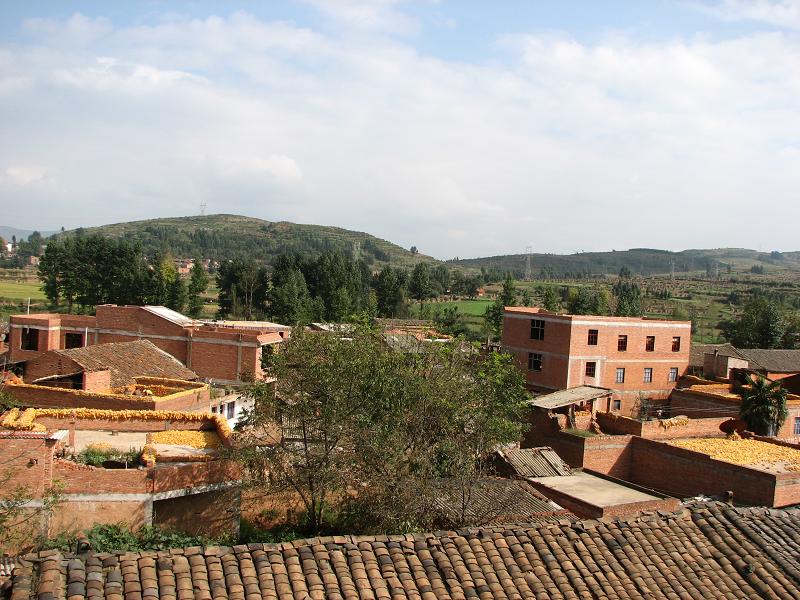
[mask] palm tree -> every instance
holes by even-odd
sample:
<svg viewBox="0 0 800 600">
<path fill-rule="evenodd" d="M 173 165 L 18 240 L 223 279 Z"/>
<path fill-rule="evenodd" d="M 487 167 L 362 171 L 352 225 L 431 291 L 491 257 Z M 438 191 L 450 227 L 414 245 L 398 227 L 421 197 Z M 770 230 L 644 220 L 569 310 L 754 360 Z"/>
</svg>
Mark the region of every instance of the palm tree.
<svg viewBox="0 0 800 600">
<path fill-rule="evenodd" d="M 787 404 L 787 392 L 781 386 L 779 381 L 770 382 L 760 374 L 756 379 L 749 375 L 745 382 L 749 385 L 742 390 L 742 401 L 740 409 L 740 416 L 747 423 L 748 429 L 760 435 L 774 436 L 783 424 L 788 415 Z"/>
</svg>

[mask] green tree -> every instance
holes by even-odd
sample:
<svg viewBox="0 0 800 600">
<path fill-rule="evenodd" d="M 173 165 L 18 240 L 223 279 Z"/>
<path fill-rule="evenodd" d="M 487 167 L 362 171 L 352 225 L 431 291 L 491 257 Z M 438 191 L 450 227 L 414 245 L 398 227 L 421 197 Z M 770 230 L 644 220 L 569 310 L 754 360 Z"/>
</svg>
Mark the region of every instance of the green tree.
<svg viewBox="0 0 800 600">
<path fill-rule="evenodd" d="M 755 433 L 762 435 L 775 436 L 785 421 L 788 415 L 786 390 L 781 386 L 779 381 L 770 382 L 762 376 L 753 377 L 748 375 L 746 382 L 747 386 L 741 391 L 742 401 L 740 409 L 740 416 L 747 424 L 748 428 Z"/>
<path fill-rule="evenodd" d="M 642 296 L 641 289 L 636 283 L 627 279 L 620 279 L 613 286 L 613 293 L 615 300 L 615 309 L 614 314 L 617 316 L 641 316 L 643 312 L 641 297 Z"/>
<path fill-rule="evenodd" d="M 508 275 L 505 280 L 500 294 L 495 301 L 486 308 L 484 315 L 484 319 L 486 327 L 496 339 L 501 337 L 503 324 L 504 310 L 505 306 L 514 306 L 516 298 L 515 280 Z"/>
<path fill-rule="evenodd" d="M 548 311 L 554 312 L 558 312 L 560 305 L 558 295 L 555 290 L 552 286 L 548 286 L 544 289 L 543 300 L 543 307 Z"/>
<path fill-rule="evenodd" d="M 483 358 L 456 345 L 434 344 L 420 352 L 406 353 L 388 351 L 380 333 L 361 325 L 345 339 L 336 335 L 312 334 L 298 328 L 271 359 L 267 372 L 277 377 L 277 390 L 264 383 L 253 383 L 246 392 L 254 401 L 254 409 L 246 414 L 232 456 L 244 464 L 247 483 L 265 494 L 282 489 L 293 490 L 302 500 L 309 534 L 324 532 L 328 514 L 347 519 L 349 531 L 397 531 L 436 526 L 441 514 L 436 502 L 443 489 L 471 486 L 480 474 L 481 461 L 498 445 L 519 439 L 526 396 L 522 377 L 508 356 L 500 353 Z M 281 429 L 280 440 L 265 448 L 264 437 L 274 431 L 276 421 Z"/>
<path fill-rule="evenodd" d="M 190 275 L 189 284 L 187 289 L 188 297 L 188 313 L 190 317 L 197 318 L 201 316 L 204 304 L 203 294 L 206 292 L 209 284 L 209 278 L 200 260 L 195 259 L 190 270 Z"/>
<path fill-rule="evenodd" d="M 259 318 L 265 314 L 269 279 L 265 267 L 260 267 L 252 260 L 235 259 L 221 264 L 216 276 L 216 280 L 219 291 L 218 301 L 219 305 L 218 315 L 222 318 L 236 317 L 247 319 Z"/>
<path fill-rule="evenodd" d="M 408 290 L 411 297 L 421 302 L 434 296 L 435 295 L 431 269 L 428 263 L 418 263 L 414 268 L 411 274 L 408 285 Z"/>
<path fill-rule="evenodd" d="M 735 346 L 743 348 L 778 348 L 786 346 L 793 347 L 796 332 L 790 332 L 784 311 L 780 304 L 776 301 L 763 296 L 756 296 L 746 304 L 742 313 L 735 321 L 721 323 L 722 334 Z"/>
<path fill-rule="evenodd" d="M 394 317 L 402 314 L 405 297 L 405 272 L 387 265 L 381 271 L 374 279 L 374 286 L 376 297 L 377 307 L 377 311 L 380 316 L 387 317 Z"/>
</svg>

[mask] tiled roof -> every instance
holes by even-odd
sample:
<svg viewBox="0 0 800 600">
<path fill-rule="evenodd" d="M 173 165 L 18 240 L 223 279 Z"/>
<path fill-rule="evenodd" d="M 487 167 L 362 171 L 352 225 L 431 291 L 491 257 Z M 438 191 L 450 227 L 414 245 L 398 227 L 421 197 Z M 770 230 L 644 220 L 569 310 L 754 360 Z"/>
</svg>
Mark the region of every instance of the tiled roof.
<svg viewBox="0 0 800 600">
<path fill-rule="evenodd" d="M 612 393 L 610 389 L 593 386 L 583 385 L 566 389 L 535 397 L 529 401 L 530 405 L 538 408 L 553 409 L 580 403 L 603 397 Z"/>
<path fill-rule="evenodd" d="M 457 487 L 451 488 L 441 494 L 435 503 L 448 520 L 452 519 L 456 522 L 463 522 L 461 513 L 468 521 L 485 525 L 492 523 L 527 522 L 550 518 L 557 513 L 570 516 L 564 509 L 542 495 L 525 481 L 487 477 L 464 489 Z"/>
<path fill-rule="evenodd" d="M 424 534 L 363 537 L 339 536 L 274 544 L 262 544 L 89 555 L 76 558 L 50 551 L 26 556 L 14 572 L 11 600 L 80 600 L 84 598 L 118 600 L 306 599 L 369 600 L 416 598 L 423 600 L 516 598 L 559 599 L 623 598 L 704 599 L 800 598 L 800 511 L 765 509 L 734 509 L 711 503 L 677 513 L 651 513 L 623 520 L 564 521 Z"/>
<path fill-rule="evenodd" d="M 762 369 L 765 371 L 775 373 L 787 373 L 800 372 L 800 350 L 792 349 L 738 349 L 738 353 L 744 358 L 749 361 L 749 368 L 754 369 Z"/>
<path fill-rule="evenodd" d="M 538 447 L 533 448 L 504 450 L 497 453 L 508 465 L 516 476 L 523 477 L 540 477 L 565 476 L 571 474 L 571 469 L 551 447 Z"/>
<path fill-rule="evenodd" d="M 716 352 L 723 356 L 728 356 L 738 358 L 742 358 L 735 347 L 728 343 L 718 344 L 706 344 L 692 343 L 690 350 L 689 366 L 700 368 L 704 367 L 704 357 L 706 353 L 712 353 Z"/>
<path fill-rule="evenodd" d="M 137 341 L 100 344 L 65 350 L 53 351 L 76 362 L 87 371 L 95 371 L 107 369 L 111 370 L 111 386 L 115 388 L 124 386 L 133 382 L 134 377 L 158 377 L 172 379 L 197 380 L 198 376 L 174 357 L 160 349 L 148 340 L 137 340 Z"/>
</svg>

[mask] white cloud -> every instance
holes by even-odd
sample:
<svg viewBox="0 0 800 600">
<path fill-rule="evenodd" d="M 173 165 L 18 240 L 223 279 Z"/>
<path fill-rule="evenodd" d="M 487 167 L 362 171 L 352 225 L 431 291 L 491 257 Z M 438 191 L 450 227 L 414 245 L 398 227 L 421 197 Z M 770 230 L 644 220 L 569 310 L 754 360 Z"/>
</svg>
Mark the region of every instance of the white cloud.
<svg viewBox="0 0 800 600">
<path fill-rule="evenodd" d="M 719 18 L 730 21 L 753 21 L 788 29 L 800 29 L 800 0 L 723 0 L 710 3 L 694 4 L 700 9 Z"/>
<path fill-rule="evenodd" d="M 43 167 L 30 165 L 26 166 L 19 165 L 6 167 L 0 176 L 0 183 L 6 183 L 18 186 L 24 186 L 42 181 L 46 177 L 46 172 Z"/>
<path fill-rule="evenodd" d="M 797 244 L 786 224 L 800 219 L 796 190 L 800 188 L 800 119 L 795 100 L 800 96 L 800 41 L 790 33 L 761 33 L 719 42 L 695 37 L 648 44 L 616 37 L 589 44 L 562 36 L 519 35 L 502 38 L 498 55 L 481 64 L 443 60 L 421 53 L 408 43 L 377 36 L 329 35 L 285 22 L 268 22 L 244 13 L 200 19 L 174 17 L 154 25 L 112 26 L 104 20 L 73 19 L 28 23 L 29 41 L 0 48 L 0 165 L 47 165 L 47 192 L 32 185 L 0 188 L 0 202 L 16 200 L 22 222 L 44 229 L 196 212 L 203 201 L 211 212 L 238 212 L 262 218 L 352 227 L 443 257 L 519 252 L 528 245 L 545 252 L 646 246 L 671 248 L 763 244 L 789 250 Z M 776 224 L 771 211 L 756 210 L 766 204 L 781 208 L 781 223 Z M 765 231 L 764 241 L 745 235 L 746 231 Z"/>
</svg>

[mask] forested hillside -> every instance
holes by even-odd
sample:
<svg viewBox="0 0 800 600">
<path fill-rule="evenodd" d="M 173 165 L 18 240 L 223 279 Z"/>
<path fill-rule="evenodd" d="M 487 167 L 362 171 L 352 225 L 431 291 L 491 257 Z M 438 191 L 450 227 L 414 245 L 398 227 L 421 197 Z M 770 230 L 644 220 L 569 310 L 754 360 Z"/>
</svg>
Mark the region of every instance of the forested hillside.
<svg viewBox="0 0 800 600">
<path fill-rule="evenodd" d="M 535 253 L 530 255 L 531 276 L 535 279 L 568 278 L 579 278 L 607 274 L 617 274 L 623 266 L 639 275 L 646 276 L 658 274 L 681 273 L 702 271 L 713 276 L 736 272 L 772 273 L 777 274 L 784 272 L 800 273 L 800 252 L 759 252 L 754 250 L 730 248 L 720 249 L 696 249 L 674 252 L 664 250 L 639 248 L 623 251 L 577 253 L 570 255 L 562 255 Z M 526 269 L 526 254 L 509 255 L 448 261 L 450 265 L 468 268 L 479 268 L 513 273 L 516 278 L 524 277 Z"/>
<path fill-rule="evenodd" d="M 168 253 L 175 257 L 196 257 L 224 260 L 236 258 L 251 258 L 271 264 L 278 255 L 294 252 L 304 255 L 318 255 L 327 251 L 341 252 L 350 257 L 359 258 L 369 265 L 381 265 L 390 263 L 396 266 L 412 266 L 419 262 L 439 262 L 429 256 L 416 253 L 368 234 L 334 227 L 267 221 L 255 218 L 235 215 L 208 215 L 157 219 L 114 224 L 70 231 L 63 235 L 98 233 L 106 237 L 119 238 L 140 242 L 146 253 Z"/>
</svg>

